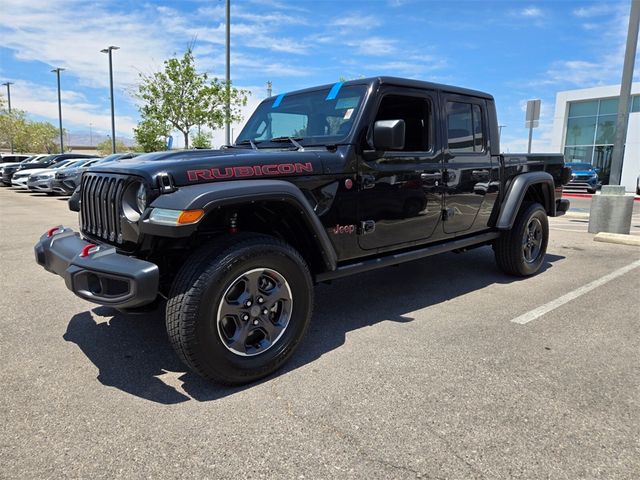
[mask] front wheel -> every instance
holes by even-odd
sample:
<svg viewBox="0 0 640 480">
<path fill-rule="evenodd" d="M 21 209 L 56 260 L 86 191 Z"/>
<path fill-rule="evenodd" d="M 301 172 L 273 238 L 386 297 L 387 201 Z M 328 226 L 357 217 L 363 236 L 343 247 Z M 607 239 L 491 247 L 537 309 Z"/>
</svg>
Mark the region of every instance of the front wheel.
<svg viewBox="0 0 640 480">
<path fill-rule="evenodd" d="M 235 385 L 251 382 L 272 373 L 285 363 L 297 348 L 307 329 L 311 317 L 313 285 L 307 265 L 297 251 L 287 244 L 271 237 L 259 235 L 240 236 L 211 245 L 193 254 L 184 265 L 174 281 L 167 304 L 167 330 L 172 345 L 184 363 L 202 376 L 224 384 Z"/>
<path fill-rule="evenodd" d="M 543 207 L 538 203 L 528 203 L 522 205 L 511 230 L 504 232 L 494 245 L 495 255 L 498 266 L 506 273 L 519 276 L 529 276 L 538 272 L 543 264 L 548 243 L 549 231 L 547 214 Z"/>
</svg>

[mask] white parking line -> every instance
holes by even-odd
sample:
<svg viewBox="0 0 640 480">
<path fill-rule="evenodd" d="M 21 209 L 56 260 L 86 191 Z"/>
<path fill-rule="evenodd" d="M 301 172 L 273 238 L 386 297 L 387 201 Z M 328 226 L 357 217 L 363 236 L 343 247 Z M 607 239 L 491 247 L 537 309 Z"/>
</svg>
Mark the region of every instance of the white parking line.
<svg viewBox="0 0 640 480">
<path fill-rule="evenodd" d="M 573 300 L 618 277 L 619 277 L 640 266 L 640 259 L 628 265 L 621 268 L 603 277 L 576 289 L 556 299 L 526 313 L 511 320 L 511 322 L 524 325 Z"/>
</svg>

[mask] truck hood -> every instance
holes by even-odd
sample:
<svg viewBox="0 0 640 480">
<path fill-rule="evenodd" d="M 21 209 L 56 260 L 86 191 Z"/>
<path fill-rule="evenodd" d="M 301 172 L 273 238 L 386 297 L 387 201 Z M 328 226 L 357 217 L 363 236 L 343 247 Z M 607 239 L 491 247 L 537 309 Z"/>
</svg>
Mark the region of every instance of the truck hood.
<svg viewBox="0 0 640 480">
<path fill-rule="evenodd" d="M 323 147 L 319 148 L 314 147 L 301 151 L 290 149 L 271 149 L 263 148 L 258 150 L 239 148 L 220 150 L 198 150 L 154 153 L 142 155 L 131 159 L 113 161 L 103 165 L 90 166 L 88 172 L 116 173 L 143 177 L 151 185 L 157 185 L 157 175 L 162 174 L 169 174 L 177 187 L 200 183 L 241 179 L 272 178 L 306 175 L 318 175 L 326 172 L 328 165 L 344 157 L 346 149 L 340 148 L 330 151 Z"/>
</svg>

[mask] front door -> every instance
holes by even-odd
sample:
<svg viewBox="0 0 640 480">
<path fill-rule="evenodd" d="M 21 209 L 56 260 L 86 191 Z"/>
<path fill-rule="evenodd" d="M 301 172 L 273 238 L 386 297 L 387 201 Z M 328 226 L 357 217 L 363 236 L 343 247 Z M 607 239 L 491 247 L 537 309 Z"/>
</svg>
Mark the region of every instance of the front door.
<svg viewBox="0 0 640 480">
<path fill-rule="evenodd" d="M 441 182 L 442 154 L 440 146 L 440 134 L 433 121 L 438 105 L 438 96 L 432 91 L 399 89 L 387 86 L 380 97 L 375 116 L 371 121 L 371 127 L 375 121 L 402 119 L 405 123 L 405 145 L 402 150 L 379 152 L 365 152 L 359 165 L 358 215 L 360 220 L 359 246 L 364 249 L 377 249 L 387 247 L 396 247 L 401 244 L 421 242 L 431 237 L 440 221 L 442 206 Z"/>
<path fill-rule="evenodd" d="M 493 192 L 497 190 L 498 172 L 492 169 L 491 156 L 487 146 L 487 114 L 484 100 L 480 98 L 442 93 L 443 130 L 445 154 L 443 181 L 445 196 L 444 220 L 443 225 L 445 233 L 469 233 L 486 227 L 486 219 L 484 214 L 487 209 L 482 206 L 486 198 L 494 198 Z M 478 219 L 481 208 L 483 213 Z"/>
</svg>

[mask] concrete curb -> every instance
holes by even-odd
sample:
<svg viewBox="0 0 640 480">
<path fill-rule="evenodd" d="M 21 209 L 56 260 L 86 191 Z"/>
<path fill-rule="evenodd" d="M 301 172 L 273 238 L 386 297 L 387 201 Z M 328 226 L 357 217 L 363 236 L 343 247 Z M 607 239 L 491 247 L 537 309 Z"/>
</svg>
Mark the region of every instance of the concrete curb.
<svg viewBox="0 0 640 480">
<path fill-rule="evenodd" d="M 584 220 L 588 220 L 590 216 L 590 214 L 585 212 L 575 212 L 567 211 L 563 216 L 567 218 L 580 219 Z"/>
<path fill-rule="evenodd" d="M 610 233 L 604 232 L 599 232 L 594 237 L 594 241 L 609 243 L 626 245 L 635 246 L 640 246 L 640 236 L 625 234 Z"/>
</svg>

